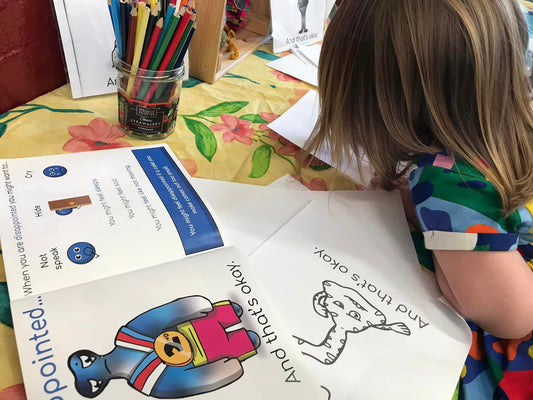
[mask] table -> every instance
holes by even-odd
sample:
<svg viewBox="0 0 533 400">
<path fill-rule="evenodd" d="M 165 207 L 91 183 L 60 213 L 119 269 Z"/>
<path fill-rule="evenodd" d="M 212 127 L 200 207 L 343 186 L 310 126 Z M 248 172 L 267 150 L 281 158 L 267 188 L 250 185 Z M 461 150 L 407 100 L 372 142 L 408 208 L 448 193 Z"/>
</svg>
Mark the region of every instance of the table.
<svg viewBox="0 0 533 400">
<path fill-rule="evenodd" d="M 263 46 L 214 84 L 210 85 L 193 78 L 186 82 L 182 91 L 175 132 L 166 139 L 157 141 L 167 143 L 192 176 L 196 177 L 260 185 L 266 185 L 287 174 L 296 177 L 311 190 L 347 190 L 364 188 L 317 159 L 302 167 L 300 177 L 296 172 L 296 155 L 302 150 L 265 126 L 285 112 L 312 87 L 305 83 L 267 67 L 266 63 L 280 57 L 271 53 L 271 44 Z M 73 100 L 67 84 L 28 103 L 0 115 L 0 158 L 25 157 L 112 148 L 145 145 L 150 142 L 126 136 L 118 129 L 117 98 L 115 94 Z M 21 400 L 25 398 L 12 323 L 3 262 L 0 258 L 0 400 Z M 209 117 L 197 115 L 200 111 L 210 109 Z M 187 126 L 186 119 L 196 122 Z"/>
</svg>

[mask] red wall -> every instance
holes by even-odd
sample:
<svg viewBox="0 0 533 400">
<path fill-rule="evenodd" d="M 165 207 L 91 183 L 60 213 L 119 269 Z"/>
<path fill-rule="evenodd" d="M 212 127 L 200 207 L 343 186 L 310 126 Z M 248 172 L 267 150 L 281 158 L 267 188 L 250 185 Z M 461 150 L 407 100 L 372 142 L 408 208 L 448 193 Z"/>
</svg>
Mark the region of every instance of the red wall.
<svg viewBox="0 0 533 400">
<path fill-rule="evenodd" d="M 57 26 L 51 0 L 0 0 L 0 114 L 5 111 L 31 100 L 66 83 L 66 76 Z"/>
</svg>

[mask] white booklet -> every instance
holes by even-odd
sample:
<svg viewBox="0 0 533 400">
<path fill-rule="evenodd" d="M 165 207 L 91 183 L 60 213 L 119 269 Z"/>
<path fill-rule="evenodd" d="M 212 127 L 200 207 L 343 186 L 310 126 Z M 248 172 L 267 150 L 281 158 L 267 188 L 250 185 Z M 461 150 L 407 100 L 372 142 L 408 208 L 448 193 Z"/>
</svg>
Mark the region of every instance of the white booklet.
<svg viewBox="0 0 533 400">
<path fill-rule="evenodd" d="M 98 397 L 104 399 L 182 398 L 198 395 L 210 399 L 229 399 L 243 397 L 254 399 L 322 398 L 322 390 L 306 366 L 295 342 L 288 333 L 276 310 L 236 248 L 227 246 L 217 218 L 192 185 L 186 172 L 166 145 L 160 145 L 20 159 L 1 159 L 0 232 L 18 349 L 28 399 L 78 399 Z"/>
</svg>

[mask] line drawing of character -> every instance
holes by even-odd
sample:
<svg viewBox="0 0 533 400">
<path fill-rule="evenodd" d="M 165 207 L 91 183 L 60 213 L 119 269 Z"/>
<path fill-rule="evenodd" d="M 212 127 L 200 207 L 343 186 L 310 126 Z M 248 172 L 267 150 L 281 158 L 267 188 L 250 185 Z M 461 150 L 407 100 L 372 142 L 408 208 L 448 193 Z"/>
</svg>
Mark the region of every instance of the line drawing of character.
<svg viewBox="0 0 533 400">
<path fill-rule="evenodd" d="M 313 358 L 326 365 L 331 365 L 339 358 L 346 345 L 348 333 L 359 333 L 369 328 L 374 328 L 382 330 L 390 330 L 407 336 L 411 334 L 410 329 L 402 322 L 387 324 L 385 315 L 364 298 L 361 294 L 352 288 L 343 286 L 327 279 L 322 284 L 324 289 L 313 296 L 313 304 L 315 312 L 322 317 L 332 319 L 333 324 L 323 341 L 319 344 L 313 344 L 301 338 L 295 336 L 300 346 L 300 350 L 303 354 Z"/>
<path fill-rule="evenodd" d="M 93 398 L 100 395 L 111 379 L 125 378 L 131 387 L 148 396 L 159 398 L 181 398 L 213 391 L 230 384 L 240 378 L 244 372 L 241 362 L 255 355 L 260 344 L 260 338 L 255 332 L 241 328 L 230 331 L 225 330 L 241 322 L 242 308 L 236 303 L 227 300 L 212 304 L 207 298 L 197 295 L 180 298 L 151 309 L 139 315 L 120 328 L 115 337 L 115 346 L 108 354 L 100 355 L 88 350 L 79 350 L 70 355 L 67 363 L 75 378 L 75 388 L 82 396 Z"/>
<path fill-rule="evenodd" d="M 309 0 L 298 0 L 297 4 L 301 15 L 301 28 L 299 32 L 299 34 L 301 34 L 305 32 L 308 32 L 308 29 L 306 27 L 306 12 Z"/>
</svg>

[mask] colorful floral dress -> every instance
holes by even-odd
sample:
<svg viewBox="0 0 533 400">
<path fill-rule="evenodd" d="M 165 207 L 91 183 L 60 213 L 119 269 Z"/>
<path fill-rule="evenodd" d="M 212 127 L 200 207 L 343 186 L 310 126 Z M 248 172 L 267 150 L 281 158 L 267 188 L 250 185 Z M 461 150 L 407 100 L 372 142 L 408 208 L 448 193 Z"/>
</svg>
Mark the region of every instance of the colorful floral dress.
<svg viewBox="0 0 533 400">
<path fill-rule="evenodd" d="M 533 201 L 520 208 L 506 218 L 501 213 L 501 199 L 495 187 L 476 169 L 445 154 L 438 153 L 421 157 L 410 171 L 409 183 L 417 216 L 423 232 L 426 247 L 433 249 L 488 251 L 499 251 L 518 250 L 533 271 Z M 492 336 L 470 321 L 467 321 L 472 330 L 473 340 L 471 348 L 461 375 L 456 398 L 468 400 L 500 399 L 505 400 L 533 400 L 533 339 L 531 333 L 521 339 L 513 340 L 505 340 Z"/>
</svg>

